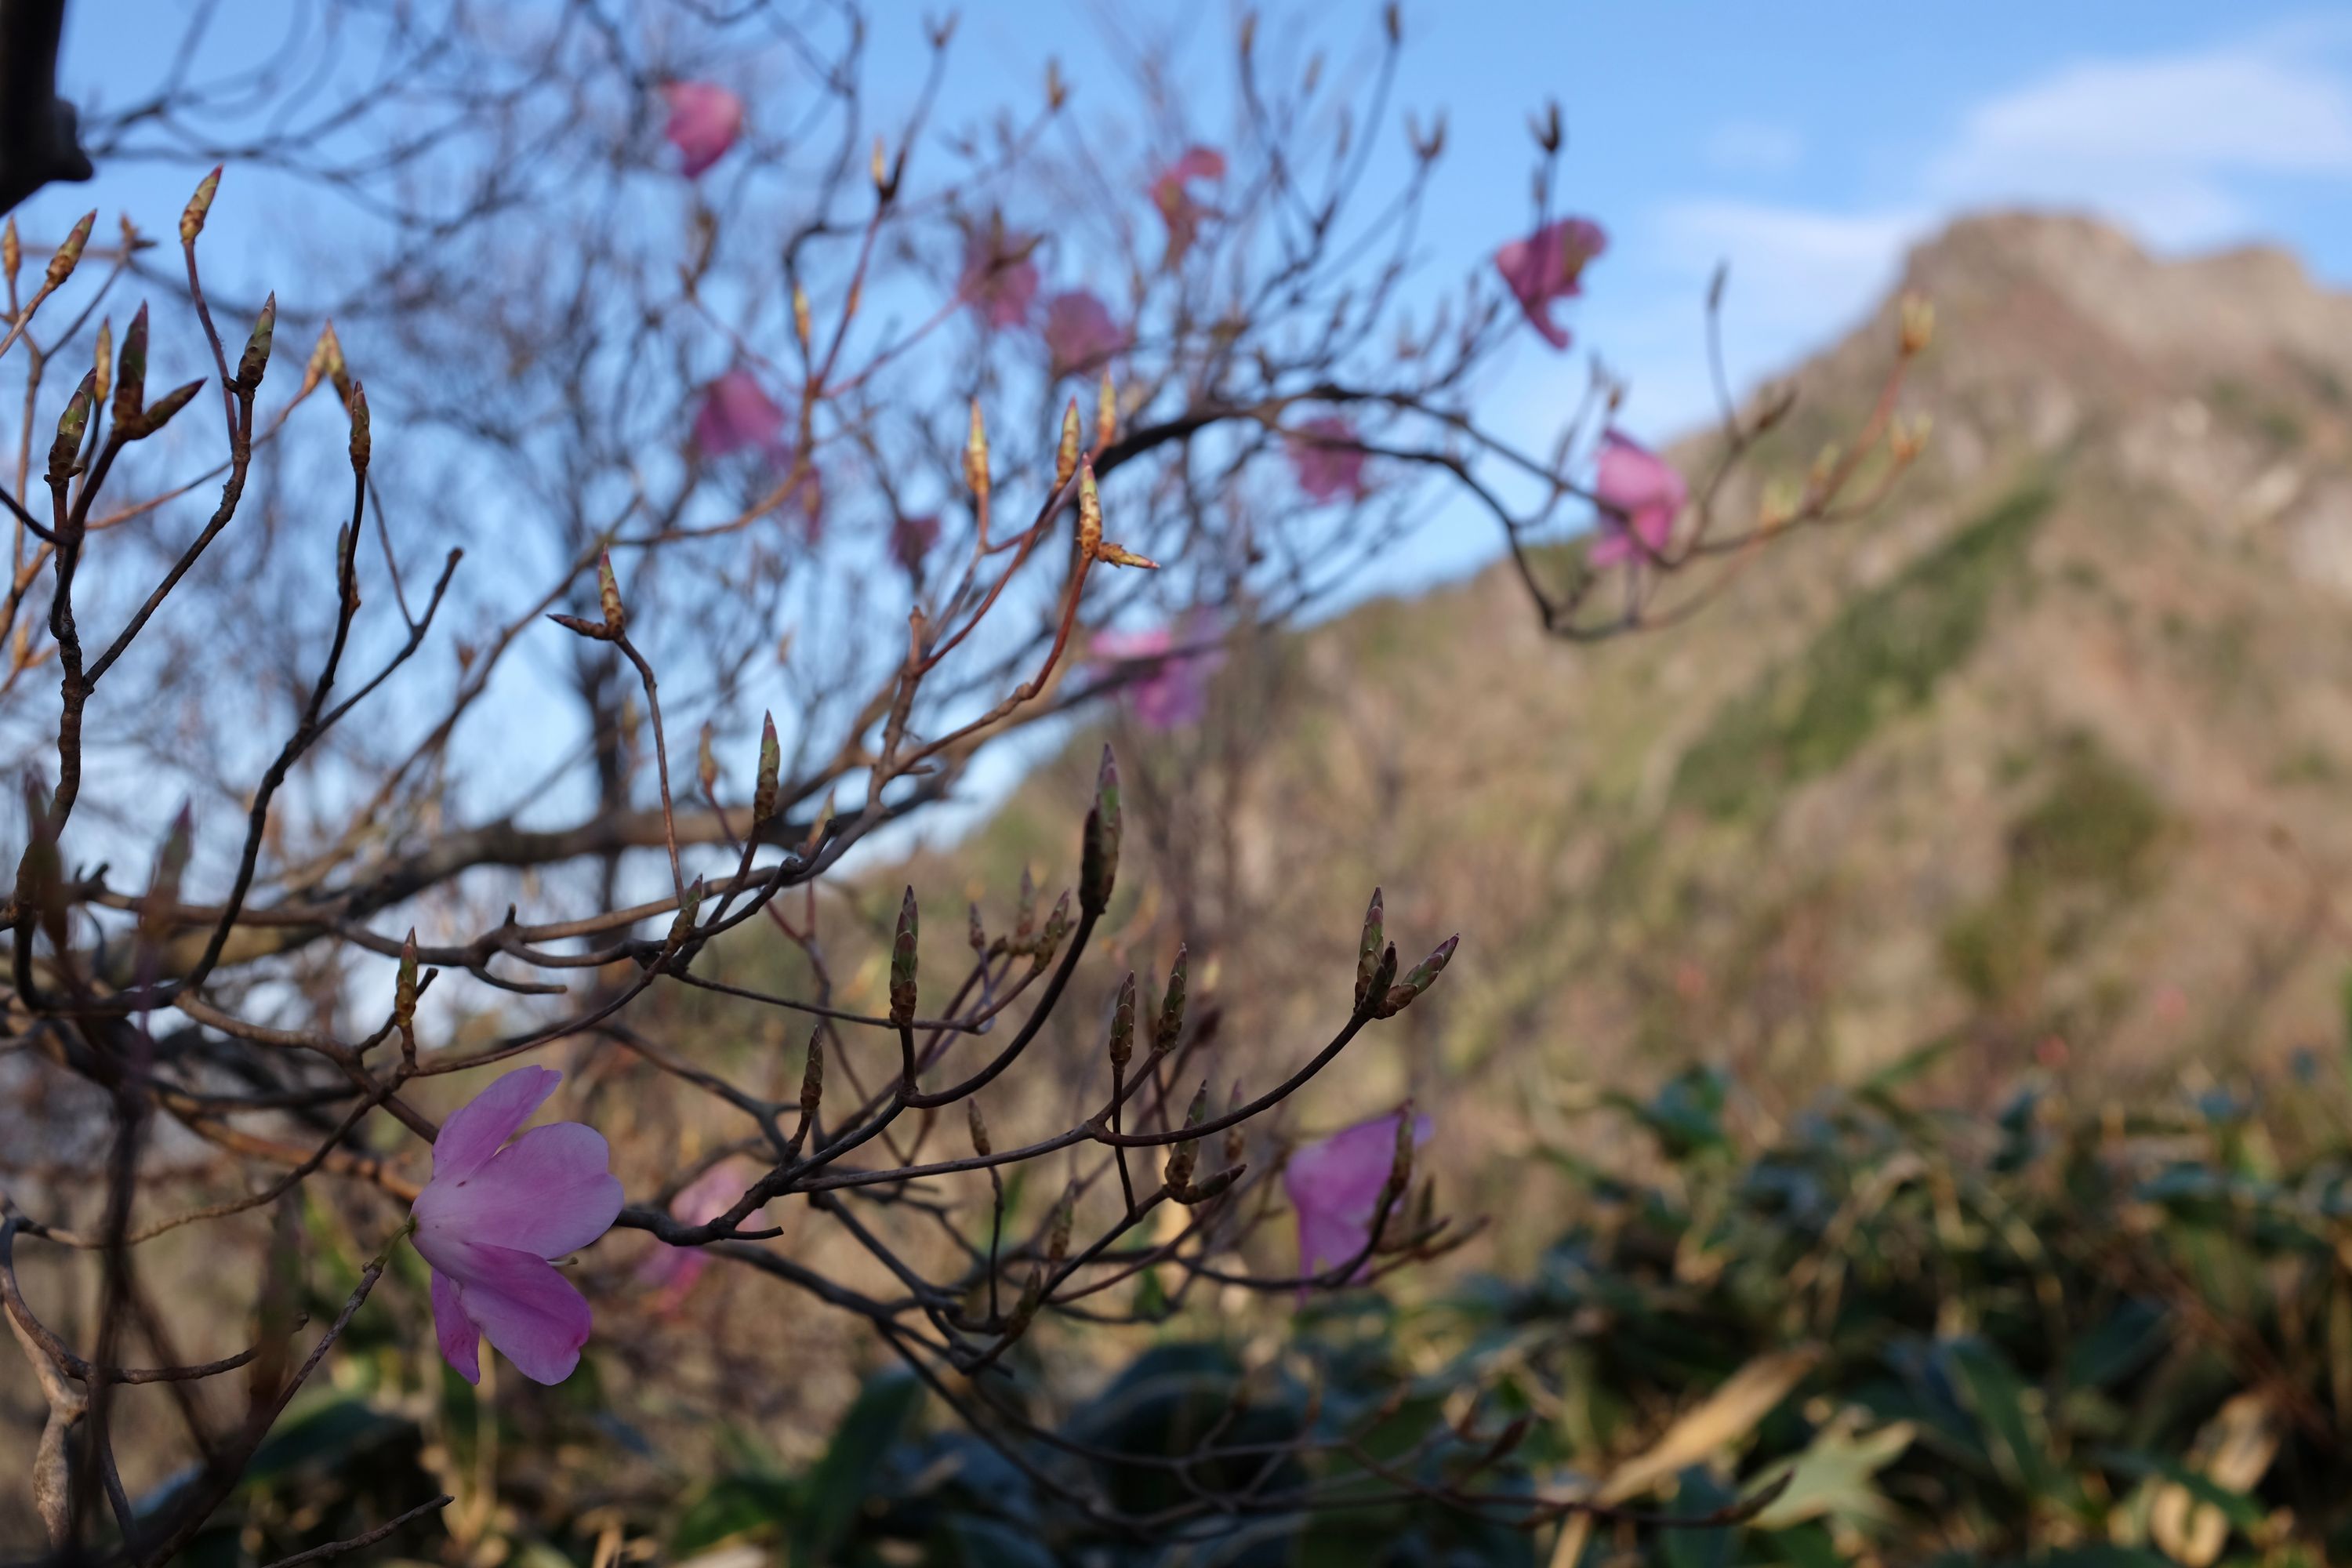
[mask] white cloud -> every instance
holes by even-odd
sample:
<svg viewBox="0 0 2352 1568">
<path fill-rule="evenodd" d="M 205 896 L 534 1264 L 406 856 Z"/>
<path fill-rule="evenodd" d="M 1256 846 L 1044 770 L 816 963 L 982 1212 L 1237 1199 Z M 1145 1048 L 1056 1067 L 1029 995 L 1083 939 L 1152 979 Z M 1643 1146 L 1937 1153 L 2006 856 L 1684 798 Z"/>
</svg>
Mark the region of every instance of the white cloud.
<svg viewBox="0 0 2352 1568">
<path fill-rule="evenodd" d="M 2227 237 L 2249 225 L 2252 212 L 2233 184 L 2245 176 L 2352 177 L 2352 81 L 2323 56 L 2291 57 L 2268 42 L 2200 54 L 2080 64 L 1979 106 L 1965 118 L 1958 142 L 1927 167 L 1927 187 L 1947 205 L 2025 200 L 2092 205 L 2128 224 L 2158 244 L 2187 245 Z"/>
<path fill-rule="evenodd" d="M 1708 164 L 1725 173 L 1738 174 L 1780 174 L 1793 170 L 1802 160 L 1806 146 L 1801 133 L 1791 127 L 1763 121 L 1735 121 L 1720 127 L 1708 140 L 1704 153 Z"/>
</svg>

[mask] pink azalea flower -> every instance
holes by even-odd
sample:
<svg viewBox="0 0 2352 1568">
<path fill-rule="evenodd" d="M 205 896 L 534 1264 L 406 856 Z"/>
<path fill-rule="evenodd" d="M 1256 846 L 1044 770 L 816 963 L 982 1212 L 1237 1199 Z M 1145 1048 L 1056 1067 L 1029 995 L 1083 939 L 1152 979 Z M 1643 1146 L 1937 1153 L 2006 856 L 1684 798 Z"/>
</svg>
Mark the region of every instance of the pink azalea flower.
<svg viewBox="0 0 2352 1568">
<path fill-rule="evenodd" d="M 1557 299 L 1581 295 L 1580 277 L 1585 265 L 1606 250 L 1607 236 L 1595 222 L 1573 216 L 1555 222 L 1523 238 L 1503 245 L 1495 255 L 1496 265 L 1532 325 L 1555 349 L 1566 349 L 1572 340 L 1570 332 L 1552 320 L 1549 302 Z"/>
<path fill-rule="evenodd" d="M 782 447 L 786 413 L 766 393 L 751 373 L 739 367 L 727 372 L 709 384 L 694 424 L 694 442 L 705 458 L 721 458 L 749 447 L 773 452 Z"/>
<path fill-rule="evenodd" d="M 939 540 L 941 530 L 940 519 L 935 515 L 902 516 L 894 523 L 890 536 L 890 548 L 894 557 L 911 577 L 919 577 L 923 562 Z"/>
<path fill-rule="evenodd" d="M 1187 252 L 1197 232 L 1201 219 L 1213 210 L 1194 199 L 1190 190 L 1192 181 L 1221 181 L 1228 170 L 1225 157 L 1219 149 L 1195 144 L 1156 176 L 1150 186 L 1150 196 L 1162 216 L 1168 230 L 1167 246 L 1163 265 L 1173 268 Z"/>
<path fill-rule="evenodd" d="M 660 89 L 670 110 L 664 135 L 682 154 L 681 173 L 689 179 L 698 177 L 719 161 L 740 136 L 744 124 L 744 108 L 740 99 L 729 89 L 706 80 L 667 83 Z"/>
<path fill-rule="evenodd" d="M 1308 497 L 1321 503 L 1340 498 L 1360 499 L 1365 491 L 1362 474 L 1366 454 L 1354 445 L 1358 436 L 1353 424 L 1334 415 L 1307 421 L 1287 435 L 1286 443 L 1298 485 Z"/>
<path fill-rule="evenodd" d="M 1077 289 L 1055 294 L 1047 302 L 1044 335 L 1049 354 L 1051 374 L 1056 377 L 1077 372 L 1091 371 L 1112 355 L 1130 346 L 1131 337 L 1115 320 L 1107 305 L 1091 291 Z"/>
<path fill-rule="evenodd" d="M 1601 505 L 1598 522 L 1602 534 L 1588 550 L 1587 563 L 1597 567 L 1651 558 L 1664 552 L 1687 493 L 1684 479 L 1675 468 L 1614 428 L 1603 432 L 1593 493 Z"/>
<path fill-rule="evenodd" d="M 552 1069 L 527 1066 L 501 1077 L 446 1119 L 434 1145 L 434 1174 L 413 1205 L 415 1246 L 432 1268 L 431 1299 L 439 1347 L 446 1361 L 469 1383 L 479 1382 L 478 1342 L 485 1336 L 527 1377 L 542 1384 L 559 1384 L 573 1371 L 593 1325 L 588 1302 L 550 1261 L 590 1245 L 610 1227 L 623 1205 L 623 1185 L 607 1172 L 607 1142 L 594 1130 L 578 1122 L 550 1122 L 506 1142 L 551 1093 L 562 1075 Z"/>
<path fill-rule="evenodd" d="M 1399 1112 L 1349 1127 L 1293 1153 L 1284 1169 L 1284 1185 L 1297 1218 L 1300 1275 L 1310 1275 L 1340 1266 L 1364 1251 L 1393 1163 L 1399 1128 Z M 1427 1142 L 1433 1127 L 1426 1115 L 1416 1117 L 1412 1136 L 1416 1149 Z"/>
<path fill-rule="evenodd" d="M 1001 216 L 993 218 L 985 231 L 975 230 L 969 236 L 958 295 L 992 328 L 1017 326 L 1027 321 L 1040 284 L 1039 271 L 1031 257 L 1037 243 L 1037 236 L 1006 232 Z"/>
<path fill-rule="evenodd" d="M 1205 616 L 1193 615 L 1176 626 L 1161 626 L 1136 632 L 1097 634 L 1091 644 L 1092 658 L 1099 663 L 1150 663 L 1148 671 L 1121 689 L 1120 696 L 1138 721 L 1150 731 L 1165 732 L 1197 723 L 1206 710 L 1207 679 L 1222 661 L 1222 649 L 1213 646 L 1197 652 L 1169 657 L 1175 648 L 1208 642 L 1215 630 Z"/>
<path fill-rule="evenodd" d="M 637 1278 L 658 1292 L 655 1310 L 666 1315 L 676 1311 L 710 1262 L 704 1247 L 657 1243 L 656 1249 L 638 1268 Z M 704 1225 L 727 1213 L 751 1183 L 740 1163 L 730 1159 L 712 1168 L 678 1193 L 668 1208 L 673 1217 L 690 1225 Z"/>
</svg>

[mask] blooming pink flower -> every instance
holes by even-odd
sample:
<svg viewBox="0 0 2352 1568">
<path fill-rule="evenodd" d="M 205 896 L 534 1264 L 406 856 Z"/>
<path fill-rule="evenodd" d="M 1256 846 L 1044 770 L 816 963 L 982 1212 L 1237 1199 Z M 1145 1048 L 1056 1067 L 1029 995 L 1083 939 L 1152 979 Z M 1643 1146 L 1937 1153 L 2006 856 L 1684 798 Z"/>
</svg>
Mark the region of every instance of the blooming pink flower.
<svg viewBox="0 0 2352 1568">
<path fill-rule="evenodd" d="M 1300 1275 L 1311 1275 L 1343 1265 L 1365 1250 L 1394 1159 L 1401 1113 L 1393 1113 L 1349 1127 L 1292 1154 L 1284 1170 L 1284 1185 L 1297 1218 Z M 1416 1148 L 1427 1142 L 1433 1127 L 1426 1115 L 1415 1118 L 1412 1138 Z"/>
<path fill-rule="evenodd" d="M 658 1291 L 655 1310 L 666 1314 L 676 1311 L 710 1261 L 705 1248 L 660 1243 L 637 1269 L 638 1279 Z M 672 1216 L 688 1225 L 704 1225 L 727 1212 L 751 1183 L 740 1162 L 729 1160 L 711 1168 L 677 1194 L 668 1208 Z"/>
<path fill-rule="evenodd" d="M 1089 371 L 1131 344 L 1131 335 L 1116 321 L 1108 306 L 1089 290 L 1078 289 L 1057 293 L 1047 300 L 1044 335 L 1048 351 L 1051 374 L 1057 377 L 1076 372 Z"/>
<path fill-rule="evenodd" d="M 983 229 L 975 229 L 969 235 L 958 295 L 992 327 L 1003 328 L 1021 324 L 1028 320 L 1040 283 L 1038 268 L 1031 258 L 1039 237 L 1007 232 L 999 215 Z"/>
<path fill-rule="evenodd" d="M 1564 218 L 1500 247 L 1495 257 L 1496 267 L 1530 322 L 1555 349 L 1566 349 L 1572 340 L 1569 331 L 1553 321 L 1549 306 L 1553 300 L 1581 295 L 1580 275 L 1586 264 L 1607 249 L 1607 236 L 1598 225 L 1581 217 Z"/>
<path fill-rule="evenodd" d="M 670 112 L 664 134 L 682 154 L 681 171 L 687 178 L 697 178 L 718 162 L 739 139 L 744 125 L 744 109 L 740 98 L 725 88 L 705 80 L 667 83 L 661 89 Z"/>
<path fill-rule="evenodd" d="M 1191 147 L 1156 176 L 1150 186 L 1150 196 L 1162 216 L 1168 230 L 1164 266 L 1172 268 L 1178 264 L 1196 236 L 1201 220 L 1213 210 L 1192 197 L 1190 185 L 1195 181 L 1221 181 L 1228 170 L 1225 157 L 1219 149 L 1198 145 Z"/>
<path fill-rule="evenodd" d="M 1366 454 L 1354 444 L 1358 437 L 1354 426 L 1344 418 L 1328 415 L 1305 422 L 1287 435 L 1286 447 L 1300 489 L 1310 498 L 1321 503 L 1343 497 L 1356 499 L 1365 493 L 1362 474 Z"/>
<path fill-rule="evenodd" d="M 506 1142 L 551 1093 L 562 1075 L 553 1069 L 528 1066 L 500 1077 L 446 1121 L 434 1145 L 434 1174 L 412 1206 L 415 1247 L 432 1268 L 431 1300 L 439 1348 L 446 1360 L 469 1384 L 479 1382 L 478 1342 L 485 1336 L 527 1377 L 542 1384 L 560 1383 L 572 1372 L 593 1325 L 588 1303 L 550 1261 L 590 1245 L 610 1227 L 623 1205 L 623 1185 L 607 1172 L 607 1142 L 595 1130 L 577 1122 L 550 1122 Z"/>
<path fill-rule="evenodd" d="M 1675 468 L 1614 428 L 1603 431 L 1593 492 L 1601 508 L 1599 515 L 1601 535 L 1588 550 L 1587 563 L 1596 567 L 1650 558 L 1664 551 L 1687 493 L 1685 480 Z"/>
<path fill-rule="evenodd" d="M 889 542 L 892 554 L 911 577 L 919 577 L 923 562 L 940 536 L 941 528 L 940 519 L 934 513 L 916 516 L 902 516 L 896 521 L 891 531 Z"/>
<path fill-rule="evenodd" d="M 1092 658 L 1100 663 L 1149 663 L 1149 671 L 1122 688 L 1121 696 L 1138 721 L 1150 730 L 1164 732 L 1196 723 L 1205 711 L 1208 678 L 1222 662 L 1222 649 L 1213 646 L 1195 652 L 1169 657 L 1177 647 L 1206 642 L 1214 636 L 1214 627 L 1205 616 L 1195 614 L 1175 626 L 1165 626 L 1130 633 L 1101 633 L 1092 638 Z"/>
<path fill-rule="evenodd" d="M 720 458 L 750 447 L 773 452 L 782 446 L 786 416 L 749 371 L 739 368 L 728 371 L 710 384 L 694 422 L 695 443 L 705 458 Z"/>
</svg>

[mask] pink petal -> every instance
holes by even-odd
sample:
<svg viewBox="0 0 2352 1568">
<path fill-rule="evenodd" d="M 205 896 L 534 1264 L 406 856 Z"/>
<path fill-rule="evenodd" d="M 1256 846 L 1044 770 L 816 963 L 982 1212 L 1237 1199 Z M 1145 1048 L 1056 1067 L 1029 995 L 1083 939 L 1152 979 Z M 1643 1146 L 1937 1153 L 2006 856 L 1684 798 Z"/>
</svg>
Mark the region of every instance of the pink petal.
<svg viewBox="0 0 2352 1568">
<path fill-rule="evenodd" d="M 436 1249 L 446 1257 L 434 1259 L 436 1267 L 453 1276 L 455 1296 L 466 1318 L 527 1377 L 547 1385 L 562 1382 L 576 1368 L 580 1351 L 590 1336 L 593 1321 L 586 1300 L 549 1261 L 527 1252 L 445 1238 Z"/>
<path fill-rule="evenodd" d="M 476 1171 L 457 1176 L 436 1175 L 415 1203 L 419 1249 L 450 1237 L 554 1258 L 587 1246 L 609 1229 L 624 1202 L 622 1184 L 609 1173 L 607 1142 L 596 1131 L 578 1122 L 555 1122 L 529 1131 Z"/>
<path fill-rule="evenodd" d="M 461 1307 L 456 1282 L 436 1268 L 431 1275 L 430 1298 L 439 1349 L 448 1364 L 469 1384 L 479 1384 L 478 1350 L 480 1334 Z"/>
<path fill-rule="evenodd" d="M 1284 1169 L 1284 1184 L 1298 1220 L 1302 1275 L 1346 1262 L 1364 1247 L 1394 1159 L 1399 1116 L 1394 1113 L 1354 1125 L 1294 1153 Z M 1416 1147 L 1426 1142 L 1433 1128 L 1429 1117 L 1416 1117 L 1413 1134 Z"/>
<path fill-rule="evenodd" d="M 744 109 L 738 96 L 715 83 L 700 81 L 667 83 L 661 89 L 671 111 L 664 133 L 682 155 L 681 171 L 687 178 L 696 178 L 716 163 L 740 137 L 744 122 Z"/>
<path fill-rule="evenodd" d="M 706 458 L 719 458 L 751 447 L 775 452 L 782 445 L 786 416 L 749 372 L 735 368 L 709 384 L 694 425 L 694 442 Z"/>
<path fill-rule="evenodd" d="M 562 1079 L 559 1070 L 530 1065 L 509 1072 L 494 1081 L 444 1121 L 434 1146 L 434 1180 L 468 1175 L 488 1163 L 502 1143 L 537 1110 Z"/>
<path fill-rule="evenodd" d="M 1108 306 L 1090 291 L 1080 289 L 1057 293 L 1047 301 L 1044 336 L 1049 353 L 1050 373 L 1055 376 L 1090 369 L 1129 345 L 1129 334 L 1117 323 Z"/>
<path fill-rule="evenodd" d="M 1190 181 L 1195 179 L 1222 180 L 1227 172 L 1226 158 L 1220 149 L 1197 144 L 1189 148 L 1170 167 L 1168 173 L 1180 181 Z"/>
<path fill-rule="evenodd" d="M 1343 497 L 1361 497 L 1364 488 L 1362 479 L 1365 454 L 1353 445 L 1358 436 L 1351 423 L 1339 416 L 1325 416 L 1306 422 L 1288 437 L 1286 446 L 1299 487 L 1314 500 L 1327 501 Z"/>
<path fill-rule="evenodd" d="M 1685 482 L 1675 468 L 1613 427 L 1604 432 L 1596 467 L 1594 496 L 1601 510 L 1597 522 L 1603 534 L 1587 552 L 1588 563 L 1598 566 L 1641 559 L 1663 552 L 1671 539 L 1673 525 L 1688 496 Z"/>
<path fill-rule="evenodd" d="M 1495 264 L 1531 325 L 1556 349 L 1566 349 L 1573 340 L 1570 332 L 1551 317 L 1551 300 L 1581 295 L 1581 271 L 1588 262 L 1607 249 L 1606 232 L 1589 219 L 1573 217 L 1559 220 L 1521 239 L 1507 242 L 1496 252 Z"/>
</svg>

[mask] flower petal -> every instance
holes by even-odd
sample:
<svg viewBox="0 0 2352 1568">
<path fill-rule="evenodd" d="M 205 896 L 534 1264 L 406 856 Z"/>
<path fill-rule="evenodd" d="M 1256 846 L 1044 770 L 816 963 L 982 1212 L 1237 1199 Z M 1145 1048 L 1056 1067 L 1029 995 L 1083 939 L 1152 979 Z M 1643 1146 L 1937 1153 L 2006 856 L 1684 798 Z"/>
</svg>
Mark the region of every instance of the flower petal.
<svg viewBox="0 0 2352 1568">
<path fill-rule="evenodd" d="M 580 1122 L 555 1122 L 530 1130 L 474 1173 L 455 1178 L 436 1174 L 415 1204 L 420 1245 L 446 1237 L 554 1258 L 586 1246 L 608 1230 L 624 1203 L 622 1184 L 608 1172 L 608 1146 L 600 1133 Z"/>
<path fill-rule="evenodd" d="M 446 1255 L 457 1300 L 466 1317 L 528 1378 L 548 1385 L 563 1381 L 575 1368 L 593 1325 L 588 1302 L 549 1261 L 524 1251 L 445 1238 L 438 1250 Z"/>
<path fill-rule="evenodd" d="M 562 1076 L 558 1070 L 534 1066 L 514 1069 L 494 1081 L 445 1121 L 434 1146 L 434 1179 L 465 1176 L 485 1165 L 509 1136 L 526 1121 L 553 1091 Z"/>
<path fill-rule="evenodd" d="M 1357 1124 L 1294 1153 L 1284 1169 L 1284 1184 L 1297 1216 L 1301 1274 L 1311 1273 L 1345 1262 L 1363 1247 L 1394 1159 L 1398 1117 L 1393 1113 Z M 1429 1117 L 1416 1117 L 1413 1134 L 1416 1146 L 1426 1142 L 1433 1128 Z"/>
<path fill-rule="evenodd" d="M 430 1297 L 439 1349 L 446 1361 L 468 1384 L 479 1384 L 478 1348 L 480 1333 L 463 1310 L 455 1281 L 436 1268 L 431 1274 Z"/>
</svg>

